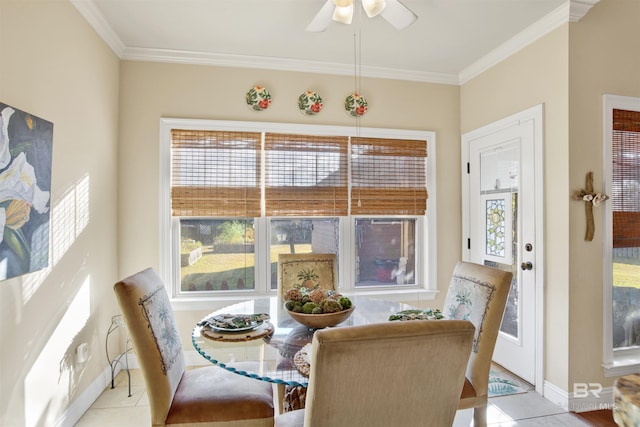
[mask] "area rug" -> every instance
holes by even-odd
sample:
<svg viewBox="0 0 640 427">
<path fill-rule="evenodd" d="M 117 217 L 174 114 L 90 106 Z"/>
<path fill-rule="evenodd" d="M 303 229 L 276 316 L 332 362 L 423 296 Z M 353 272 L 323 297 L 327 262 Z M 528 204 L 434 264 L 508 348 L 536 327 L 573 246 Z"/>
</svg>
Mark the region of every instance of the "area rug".
<svg viewBox="0 0 640 427">
<path fill-rule="evenodd" d="M 488 397 L 493 397 L 524 393 L 531 389 L 532 387 L 524 381 L 520 380 L 508 372 L 491 369 L 490 372 L 488 390 Z"/>
</svg>

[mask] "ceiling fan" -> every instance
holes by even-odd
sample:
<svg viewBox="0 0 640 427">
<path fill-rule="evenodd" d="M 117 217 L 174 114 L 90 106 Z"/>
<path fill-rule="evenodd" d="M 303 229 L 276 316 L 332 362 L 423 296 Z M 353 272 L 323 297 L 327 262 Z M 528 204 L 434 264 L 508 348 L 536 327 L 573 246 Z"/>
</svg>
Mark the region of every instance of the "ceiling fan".
<svg viewBox="0 0 640 427">
<path fill-rule="evenodd" d="M 308 32 L 321 32 L 326 30 L 330 24 L 332 20 L 338 22 L 345 24 L 351 24 L 354 12 L 354 2 L 360 1 L 367 16 L 371 18 L 380 15 L 398 30 L 406 28 L 417 19 L 417 15 L 397 0 L 327 0 L 323 6 L 313 19 L 306 29 Z"/>
</svg>

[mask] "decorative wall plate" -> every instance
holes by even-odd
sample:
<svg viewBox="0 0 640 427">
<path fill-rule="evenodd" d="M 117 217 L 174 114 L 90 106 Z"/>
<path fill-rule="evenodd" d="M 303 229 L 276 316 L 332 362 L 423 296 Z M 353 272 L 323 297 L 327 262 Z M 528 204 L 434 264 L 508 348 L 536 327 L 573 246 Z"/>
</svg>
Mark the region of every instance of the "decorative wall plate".
<svg viewBox="0 0 640 427">
<path fill-rule="evenodd" d="M 306 91 L 298 97 L 298 106 L 301 112 L 306 115 L 314 115 L 320 112 L 323 107 L 323 103 L 322 99 L 319 94 L 313 91 Z"/>
<path fill-rule="evenodd" d="M 353 117 L 361 117 L 367 112 L 368 108 L 368 104 L 366 99 L 361 95 L 357 93 L 352 93 L 346 97 L 345 102 L 345 109 L 348 114 Z"/>
<path fill-rule="evenodd" d="M 261 86 L 256 85 L 249 90 L 246 95 L 246 102 L 249 107 L 250 108 L 255 111 L 261 111 L 266 109 L 270 106 L 271 102 L 271 95 L 267 89 Z"/>
</svg>

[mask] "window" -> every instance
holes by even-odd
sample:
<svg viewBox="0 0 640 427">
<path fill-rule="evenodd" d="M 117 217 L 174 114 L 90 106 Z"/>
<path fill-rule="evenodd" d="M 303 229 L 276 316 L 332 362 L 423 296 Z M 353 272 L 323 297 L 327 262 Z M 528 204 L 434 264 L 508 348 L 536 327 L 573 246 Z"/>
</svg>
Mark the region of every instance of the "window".
<svg viewBox="0 0 640 427">
<path fill-rule="evenodd" d="M 180 218 L 180 293 L 204 291 L 237 291 L 255 289 L 255 256 L 254 221 L 250 219 L 192 219 Z"/>
<path fill-rule="evenodd" d="M 160 232 L 162 265 L 161 274 L 167 283 L 174 283 L 171 292 L 175 299 L 239 298 L 247 293 L 272 294 L 277 288 L 277 260 L 280 253 L 331 253 L 337 255 L 340 290 L 344 292 L 433 294 L 435 286 L 435 269 L 427 268 L 432 261 L 435 230 L 428 220 L 427 185 L 433 185 L 434 134 L 428 132 L 360 128 L 358 137 L 350 136 L 354 128 L 254 123 L 163 119 L 161 123 L 162 155 L 161 165 L 162 223 Z M 429 210 L 435 210 L 435 200 L 431 197 Z"/>
<path fill-rule="evenodd" d="M 416 217 L 424 216 L 427 202 L 426 172 L 424 162 L 427 157 L 427 146 L 425 141 L 357 137 L 351 139 L 351 215 L 367 215 L 355 218 L 355 243 L 354 248 L 356 256 L 355 283 L 356 288 L 394 284 L 400 285 L 416 285 L 416 254 L 417 230 Z M 390 215 L 391 213 L 400 217 L 367 217 L 371 215 Z M 412 215 L 409 219 L 401 216 Z"/>
<path fill-rule="evenodd" d="M 604 318 L 605 322 L 604 364 L 607 375 L 620 375 L 626 373 L 636 372 L 640 362 L 640 109 L 640 99 L 615 96 L 604 96 L 605 109 L 605 178 L 610 199 L 605 205 L 605 237 L 604 242 L 605 264 L 604 268 L 605 296 Z"/>
<path fill-rule="evenodd" d="M 355 287 L 378 286 L 393 283 L 400 285 L 416 284 L 416 255 L 415 251 L 416 233 L 416 219 L 389 218 L 373 219 L 355 218 L 355 227 L 356 243 L 355 248 L 357 261 Z"/>
</svg>

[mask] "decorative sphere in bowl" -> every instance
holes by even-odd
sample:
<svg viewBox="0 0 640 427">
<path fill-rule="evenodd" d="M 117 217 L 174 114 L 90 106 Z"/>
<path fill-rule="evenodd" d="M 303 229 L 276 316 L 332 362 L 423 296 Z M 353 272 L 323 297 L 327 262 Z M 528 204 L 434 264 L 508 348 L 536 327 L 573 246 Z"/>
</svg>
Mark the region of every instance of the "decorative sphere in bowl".
<svg viewBox="0 0 640 427">
<path fill-rule="evenodd" d="M 292 311 L 285 309 L 290 316 L 297 322 L 309 328 L 317 329 L 335 326 L 343 322 L 349 318 L 356 307 L 352 306 L 349 308 L 338 312 L 318 314 L 306 314 Z"/>
</svg>

